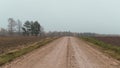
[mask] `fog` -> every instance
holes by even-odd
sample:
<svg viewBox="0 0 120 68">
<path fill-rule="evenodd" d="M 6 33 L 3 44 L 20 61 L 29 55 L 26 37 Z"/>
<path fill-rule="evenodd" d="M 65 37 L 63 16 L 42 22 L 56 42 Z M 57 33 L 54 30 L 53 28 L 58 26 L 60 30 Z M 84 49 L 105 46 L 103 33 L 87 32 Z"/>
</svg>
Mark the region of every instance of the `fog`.
<svg viewBox="0 0 120 68">
<path fill-rule="evenodd" d="M 46 31 L 70 31 L 68 30 L 75 32 L 92 32 L 104 34 L 120 34 L 120 0 L 0 0 L 0 27 L 2 27 L 7 28 L 8 20 L 8 18 L 14 18 L 15 20 L 19 19 L 23 22 L 25 22 L 27 20 L 38 20 L 43 27 L 44 27 Z"/>
</svg>

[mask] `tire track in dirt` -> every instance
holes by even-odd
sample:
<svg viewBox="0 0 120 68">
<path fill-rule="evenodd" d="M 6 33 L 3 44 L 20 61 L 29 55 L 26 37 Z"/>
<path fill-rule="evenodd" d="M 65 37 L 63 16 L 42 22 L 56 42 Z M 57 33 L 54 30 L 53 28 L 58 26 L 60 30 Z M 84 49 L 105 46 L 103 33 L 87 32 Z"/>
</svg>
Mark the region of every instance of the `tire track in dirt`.
<svg viewBox="0 0 120 68">
<path fill-rule="evenodd" d="M 68 49 L 67 52 L 68 50 L 68 58 L 67 56 L 68 62 L 68 67 L 66 68 L 78 68 L 78 65 L 75 58 L 75 51 L 74 53 L 71 43 L 72 45 L 71 40 L 71 38 L 69 38 L 68 41 L 68 47 L 67 45 Z"/>
</svg>

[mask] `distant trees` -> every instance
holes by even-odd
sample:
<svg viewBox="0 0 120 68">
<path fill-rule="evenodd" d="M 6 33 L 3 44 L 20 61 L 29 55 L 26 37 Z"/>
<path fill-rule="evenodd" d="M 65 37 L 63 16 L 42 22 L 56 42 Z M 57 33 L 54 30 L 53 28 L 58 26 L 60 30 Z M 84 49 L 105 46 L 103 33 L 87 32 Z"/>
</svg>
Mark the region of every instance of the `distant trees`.
<svg viewBox="0 0 120 68">
<path fill-rule="evenodd" d="M 22 22 L 19 20 L 15 21 L 13 18 L 9 18 L 8 21 L 8 31 L 10 35 L 16 34 L 17 35 L 21 35 L 22 32 L 24 34 L 22 35 L 33 36 L 39 36 L 37 35 L 41 36 L 42 35 L 44 31 L 43 32 L 43 27 L 40 25 L 38 21 L 32 22 L 34 21 L 26 21 L 22 26 Z"/>
<path fill-rule="evenodd" d="M 19 20 L 15 21 L 13 18 L 9 18 L 8 21 L 8 29 L 1 28 L 0 31 L 0 36 L 23 36 L 21 35 L 28 36 L 40 36 L 41 38 L 50 37 L 55 37 L 70 36 L 79 36 L 83 34 L 78 33 L 74 33 L 69 31 L 65 31 L 61 32 L 62 31 L 58 32 L 56 31 L 50 32 L 46 33 L 48 32 L 44 32 L 44 29 L 38 21 L 27 21 L 23 23 Z M 90 34 L 89 35 L 90 37 Z"/>
<path fill-rule="evenodd" d="M 22 28 L 23 30 L 23 35 L 29 35 L 31 30 L 31 23 L 28 21 L 26 21 L 23 26 Z"/>
<path fill-rule="evenodd" d="M 47 35 L 46 31 L 45 33 L 44 30 L 44 29 L 38 21 L 27 21 L 23 23 L 18 19 L 19 20 L 14 20 L 13 18 L 9 18 L 8 21 L 8 29 L 0 28 L 0 36 L 4 36 L 2 35 L 7 36 L 23 36 L 21 35 L 28 36 L 35 36 L 46 37 Z"/>
<path fill-rule="evenodd" d="M 9 18 L 8 21 L 8 31 L 10 35 L 12 35 L 16 33 L 16 34 L 21 35 L 22 29 L 22 22 L 19 20 L 15 21 L 13 18 Z"/>
<path fill-rule="evenodd" d="M 8 21 L 8 30 L 11 35 L 13 35 L 13 33 L 15 30 L 15 26 L 17 25 L 16 21 L 12 18 L 9 18 Z"/>
<path fill-rule="evenodd" d="M 27 36 L 31 35 L 34 36 L 38 36 L 41 32 L 41 25 L 37 22 L 39 21 L 32 22 L 34 21 L 29 22 L 31 21 L 26 21 L 24 24 L 22 30 L 23 28 L 23 34 L 25 35 L 29 35 Z"/>
<path fill-rule="evenodd" d="M 41 29 L 41 25 L 37 22 L 39 21 L 35 21 L 33 24 L 33 29 L 32 29 L 34 34 L 37 36 L 39 33 L 40 35 Z"/>
<path fill-rule="evenodd" d="M 9 18 L 8 21 L 8 29 L 1 28 L 0 31 L 0 36 L 4 36 L 2 35 L 7 36 L 23 36 L 21 35 L 28 36 L 39 36 L 43 38 L 48 37 L 55 37 L 70 36 L 79 36 L 83 34 L 73 33 L 69 31 L 58 32 L 56 31 L 46 33 L 48 32 L 44 32 L 44 29 L 38 21 L 27 21 L 23 23 L 19 20 L 15 21 L 13 18 Z"/>
</svg>

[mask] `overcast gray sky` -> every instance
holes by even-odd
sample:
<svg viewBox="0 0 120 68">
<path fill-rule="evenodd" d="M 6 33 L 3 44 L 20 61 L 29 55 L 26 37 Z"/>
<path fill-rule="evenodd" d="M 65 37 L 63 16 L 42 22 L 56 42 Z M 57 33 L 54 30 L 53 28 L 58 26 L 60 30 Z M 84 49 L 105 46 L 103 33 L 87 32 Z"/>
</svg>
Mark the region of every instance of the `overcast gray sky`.
<svg viewBox="0 0 120 68">
<path fill-rule="evenodd" d="M 19 19 L 23 22 L 25 22 L 27 20 L 38 20 L 45 29 L 47 31 L 53 31 L 55 30 L 60 31 L 64 31 L 69 30 L 75 32 L 93 32 L 97 33 L 114 34 L 120 34 L 120 0 L 0 0 L 0 27 L 6 27 L 7 29 L 8 20 L 7 22 L 8 18 L 14 18 L 15 20 Z"/>
</svg>

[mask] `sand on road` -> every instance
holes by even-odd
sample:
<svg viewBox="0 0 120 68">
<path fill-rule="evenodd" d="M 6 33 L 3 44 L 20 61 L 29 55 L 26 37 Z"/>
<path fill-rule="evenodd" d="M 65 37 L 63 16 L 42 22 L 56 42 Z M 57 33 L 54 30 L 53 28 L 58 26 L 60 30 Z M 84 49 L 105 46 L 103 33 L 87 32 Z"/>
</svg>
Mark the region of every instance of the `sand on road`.
<svg viewBox="0 0 120 68">
<path fill-rule="evenodd" d="M 59 39 L 58 39 L 51 43 L 40 48 L 36 50 L 34 50 L 34 51 L 19 58 L 18 58 L 10 63 L 7 64 L 1 67 L 0 68 L 120 68 L 120 66 L 119 61 L 116 60 L 112 58 L 110 58 L 104 55 L 104 54 L 93 48 L 89 45 L 83 41 L 73 37 L 64 37 Z"/>
</svg>

